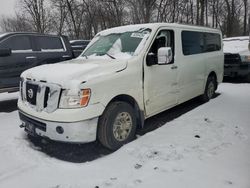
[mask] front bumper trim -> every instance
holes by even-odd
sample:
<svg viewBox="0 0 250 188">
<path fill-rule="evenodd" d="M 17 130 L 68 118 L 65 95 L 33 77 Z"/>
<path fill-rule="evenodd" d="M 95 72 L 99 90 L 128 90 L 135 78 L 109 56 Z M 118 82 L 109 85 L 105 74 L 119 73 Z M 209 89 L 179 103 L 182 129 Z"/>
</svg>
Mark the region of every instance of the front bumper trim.
<svg viewBox="0 0 250 188">
<path fill-rule="evenodd" d="M 51 139 L 52 140 L 63 142 L 78 143 L 86 143 L 91 142 L 96 140 L 98 117 L 91 119 L 78 122 L 74 122 L 70 123 L 66 122 L 56 122 L 48 121 L 33 117 L 19 110 L 19 116 L 24 126 L 26 125 L 24 124 L 32 124 L 34 127 L 35 135 Z M 57 127 L 62 127 L 64 131 L 62 134 L 61 134 L 56 131 Z"/>
</svg>

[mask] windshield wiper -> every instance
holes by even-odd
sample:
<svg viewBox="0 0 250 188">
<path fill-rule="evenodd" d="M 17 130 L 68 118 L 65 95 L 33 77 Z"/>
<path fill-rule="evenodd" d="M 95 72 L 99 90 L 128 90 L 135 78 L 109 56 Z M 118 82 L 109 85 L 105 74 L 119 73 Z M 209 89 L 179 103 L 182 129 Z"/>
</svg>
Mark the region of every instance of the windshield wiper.
<svg viewBox="0 0 250 188">
<path fill-rule="evenodd" d="M 81 55 L 84 57 L 87 59 L 88 59 L 88 56 L 86 55 Z"/>
<path fill-rule="evenodd" d="M 108 55 L 108 56 L 113 59 L 117 59 L 115 57 L 107 53 L 104 54 Z"/>
</svg>

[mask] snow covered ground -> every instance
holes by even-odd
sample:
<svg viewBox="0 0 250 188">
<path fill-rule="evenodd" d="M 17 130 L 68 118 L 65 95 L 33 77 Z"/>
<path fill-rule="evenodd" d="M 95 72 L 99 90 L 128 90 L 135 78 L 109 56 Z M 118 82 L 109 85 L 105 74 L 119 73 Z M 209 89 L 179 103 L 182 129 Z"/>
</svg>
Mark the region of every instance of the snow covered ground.
<svg viewBox="0 0 250 188">
<path fill-rule="evenodd" d="M 6 187 L 17 188 L 107 188 L 111 187 L 116 188 L 150 188 L 154 187 L 161 188 L 226 188 L 230 187 L 239 188 L 250 188 L 250 88 L 250 84 L 236 84 L 222 83 L 218 91 L 220 95 L 208 103 L 200 106 L 154 131 L 149 133 L 126 145 L 116 152 L 91 162 L 81 163 L 71 163 L 63 161 L 50 157 L 43 153 L 28 140 L 23 130 L 18 127 L 19 123 L 17 111 L 10 113 L 0 113 L 0 188 L 8 188 Z"/>
<path fill-rule="evenodd" d="M 0 103 L 2 101 L 6 101 L 11 100 L 18 99 L 18 92 L 13 92 L 15 93 L 0 93 Z"/>
</svg>

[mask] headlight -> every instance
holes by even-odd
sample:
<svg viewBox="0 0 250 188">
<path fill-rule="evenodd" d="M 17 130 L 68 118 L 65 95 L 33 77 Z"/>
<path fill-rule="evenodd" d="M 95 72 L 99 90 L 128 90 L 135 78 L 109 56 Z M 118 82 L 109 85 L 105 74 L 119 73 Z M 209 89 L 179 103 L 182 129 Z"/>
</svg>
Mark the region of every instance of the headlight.
<svg viewBox="0 0 250 188">
<path fill-rule="evenodd" d="M 89 89 L 84 89 L 80 91 L 79 91 L 78 95 L 70 95 L 68 90 L 63 90 L 61 96 L 60 101 L 59 108 L 65 108 L 63 109 L 70 108 L 77 108 L 86 107 L 88 105 L 90 98 L 91 94 L 91 90 Z"/>
<path fill-rule="evenodd" d="M 250 63 L 250 55 L 248 56 L 243 56 L 245 55 L 241 56 L 241 61 L 244 62 Z"/>
</svg>

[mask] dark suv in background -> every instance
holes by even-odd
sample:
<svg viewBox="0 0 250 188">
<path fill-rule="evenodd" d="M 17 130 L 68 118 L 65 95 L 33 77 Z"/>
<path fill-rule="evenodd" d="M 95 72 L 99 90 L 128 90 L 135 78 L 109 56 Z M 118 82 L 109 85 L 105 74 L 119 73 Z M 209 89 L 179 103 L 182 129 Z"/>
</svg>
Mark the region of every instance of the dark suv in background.
<svg viewBox="0 0 250 188">
<path fill-rule="evenodd" d="M 71 40 L 70 43 L 73 51 L 74 57 L 78 57 L 83 51 L 87 46 L 89 44 L 90 40 Z"/>
<path fill-rule="evenodd" d="M 10 92 L 17 91 L 19 86 L 20 76 L 23 71 L 36 66 L 44 64 L 48 64 L 55 63 L 71 59 L 73 58 L 73 55 L 71 47 L 67 37 L 63 36 L 48 35 L 33 33 L 5 33 L 0 35 L 0 92 Z"/>
<path fill-rule="evenodd" d="M 249 36 L 243 36 L 241 37 L 237 37 L 227 38 L 223 39 L 224 47 L 223 52 L 224 50 L 225 57 L 224 62 L 225 60 L 224 67 L 224 76 L 228 77 L 237 78 L 247 78 L 250 82 L 250 57 L 249 40 Z"/>
</svg>

